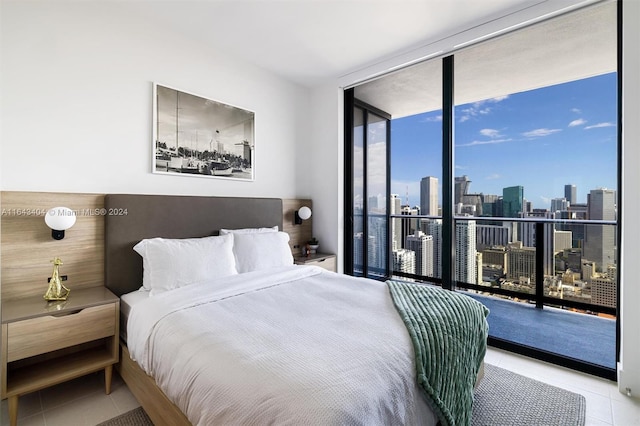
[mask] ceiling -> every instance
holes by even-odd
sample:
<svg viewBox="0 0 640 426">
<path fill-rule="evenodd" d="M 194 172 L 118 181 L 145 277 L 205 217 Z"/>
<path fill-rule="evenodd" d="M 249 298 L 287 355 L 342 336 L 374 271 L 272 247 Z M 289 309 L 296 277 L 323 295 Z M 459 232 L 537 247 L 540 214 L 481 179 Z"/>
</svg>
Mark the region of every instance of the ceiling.
<svg viewBox="0 0 640 426">
<path fill-rule="evenodd" d="M 311 87 L 330 78 L 337 78 L 355 70 L 374 64 L 377 60 L 399 52 L 407 51 L 548 0 L 199 0 L 137 0 L 117 3 L 122 7 L 147 19 L 209 45 L 215 49 L 253 63 L 301 85 Z"/>
<path fill-rule="evenodd" d="M 461 50 L 455 54 L 454 65 L 455 104 L 459 105 L 498 98 L 512 94 L 617 71 L 617 53 L 616 2 L 603 2 L 527 27 Z M 386 112 L 395 118 L 441 109 L 442 77 L 441 60 L 435 59 L 408 67 L 356 87 L 355 94 L 357 98 Z"/>
</svg>

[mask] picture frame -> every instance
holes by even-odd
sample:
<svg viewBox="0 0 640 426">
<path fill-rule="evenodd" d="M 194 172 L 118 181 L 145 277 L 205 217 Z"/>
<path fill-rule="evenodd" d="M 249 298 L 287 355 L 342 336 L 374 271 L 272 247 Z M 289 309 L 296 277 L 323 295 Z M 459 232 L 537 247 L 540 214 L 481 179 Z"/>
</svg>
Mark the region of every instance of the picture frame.
<svg viewBox="0 0 640 426">
<path fill-rule="evenodd" d="M 153 113 L 152 172 L 158 174 L 247 181 L 255 181 L 255 113 L 251 111 L 159 84 L 153 83 Z"/>
</svg>

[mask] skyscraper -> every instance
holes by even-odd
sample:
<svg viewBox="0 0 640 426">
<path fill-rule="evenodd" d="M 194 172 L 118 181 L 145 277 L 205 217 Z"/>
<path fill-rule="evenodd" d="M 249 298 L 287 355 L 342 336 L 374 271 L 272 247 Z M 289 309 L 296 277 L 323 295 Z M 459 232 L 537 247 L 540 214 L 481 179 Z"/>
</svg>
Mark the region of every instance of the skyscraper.
<svg viewBox="0 0 640 426">
<path fill-rule="evenodd" d="M 565 191 L 564 198 L 571 204 L 569 205 L 573 205 L 577 203 L 577 190 L 576 186 L 571 184 L 567 184 L 564 188 L 564 193 Z"/>
<path fill-rule="evenodd" d="M 521 186 L 515 186 L 511 187 L 503 188 L 503 217 L 519 217 L 519 213 L 524 212 L 524 188 Z"/>
<path fill-rule="evenodd" d="M 400 240 L 401 244 L 406 241 L 406 237 L 412 234 L 417 230 L 419 230 L 420 224 L 420 219 L 417 218 L 413 219 L 405 219 L 401 219 L 402 223 L 402 227 L 400 236 L 401 238 Z M 406 205 L 401 207 L 401 210 L 400 214 L 407 216 L 418 216 L 420 213 L 418 207 L 411 208 L 410 206 Z"/>
<path fill-rule="evenodd" d="M 598 271 L 605 271 L 608 265 L 616 263 L 615 256 L 615 227 L 610 225 L 585 225 L 584 258 L 595 262 Z M 590 191 L 588 206 L 588 216 L 590 220 L 616 220 L 616 191 L 607 189 L 595 189 Z"/>
<path fill-rule="evenodd" d="M 465 220 L 456 222 L 456 249 L 455 260 L 456 264 L 455 279 L 461 282 L 473 284 L 478 284 L 477 258 L 476 241 L 476 222 L 472 220 L 467 221 Z"/>
<path fill-rule="evenodd" d="M 421 215 L 438 216 L 438 178 L 431 176 L 421 178 L 420 189 L 420 201 Z"/>
<path fill-rule="evenodd" d="M 461 177 L 455 177 L 454 200 L 454 204 L 463 203 L 463 196 L 467 194 L 472 180 L 469 180 L 468 176 L 464 175 Z"/>
<path fill-rule="evenodd" d="M 415 263 L 416 253 L 411 250 L 401 249 L 393 252 L 393 270 L 396 271 L 412 274 L 415 274 Z"/>
<path fill-rule="evenodd" d="M 415 274 L 429 277 L 433 277 L 434 270 L 433 253 L 433 236 L 425 234 L 417 229 L 414 234 L 406 237 L 406 249 L 415 252 Z"/>
<path fill-rule="evenodd" d="M 551 206 L 550 210 L 551 212 L 564 211 L 568 211 L 568 209 L 571 203 L 570 203 L 566 197 L 564 198 L 555 198 L 551 200 Z"/>
<path fill-rule="evenodd" d="M 392 246 L 392 251 L 402 248 L 402 220 L 393 218 L 390 222 L 391 224 Z M 401 214 L 401 200 L 399 194 L 391 194 L 390 215 Z"/>
<path fill-rule="evenodd" d="M 429 220 L 421 224 L 426 234 L 432 236 L 433 244 L 433 257 L 432 255 L 434 278 L 442 278 L 442 272 L 442 222 L 439 218 L 435 220 Z"/>
<path fill-rule="evenodd" d="M 524 247 L 519 248 L 511 247 L 507 253 L 507 278 L 510 280 L 518 281 L 522 284 L 529 283 L 535 283 L 536 279 L 536 270 L 535 266 L 536 254 L 536 248 Z"/>
</svg>

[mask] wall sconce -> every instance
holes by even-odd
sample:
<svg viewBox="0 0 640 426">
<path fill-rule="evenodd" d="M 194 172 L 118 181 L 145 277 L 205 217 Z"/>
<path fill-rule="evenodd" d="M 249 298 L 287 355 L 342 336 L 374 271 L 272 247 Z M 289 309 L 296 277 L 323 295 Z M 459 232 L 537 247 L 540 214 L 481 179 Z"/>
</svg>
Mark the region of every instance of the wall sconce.
<svg viewBox="0 0 640 426">
<path fill-rule="evenodd" d="M 295 210 L 294 219 L 294 225 L 298 225 L 302 224 L 303 220 L 306 220 L 310 218 L 312 214 L 312 212 L 310 208 L 306 206 L 304 206 L 296 211 Z"/>
<path fill-rule="evenodd" d="M 74 211 L 66 207 L 55 207 L 48 210 L 45 216 L 45 222 L 48 227 L 52 229 L 52 238 L 56 240 L 60 240 L 64 238 L 65 230 L 68 229 L 74 225 L 76 221 L 76 215 Z"/>
</svg>

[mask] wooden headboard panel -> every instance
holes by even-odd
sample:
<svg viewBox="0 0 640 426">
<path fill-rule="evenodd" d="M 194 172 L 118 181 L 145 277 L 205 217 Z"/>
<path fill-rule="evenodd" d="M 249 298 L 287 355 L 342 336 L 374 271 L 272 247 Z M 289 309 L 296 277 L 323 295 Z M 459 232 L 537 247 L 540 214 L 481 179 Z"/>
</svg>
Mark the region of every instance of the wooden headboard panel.
<svg viewBox="0 0 640 426">
<path fill-rule="evenodd" d="M 50 261 L 58 255 L 64 263 L 60 269 L 60 274 L 68 276 L 67 287 L 75 289 L 102 286 L 104 273 L 103 248 L 104 221 L 101 212 L 103 205 L 103 194 L 2 191 L 1 196 L 2 209 L 1 228 L 1 250 L 2 300 L 26 297 L 36 297 L 41 299 L 47 288 L 47 280 L 52 274 L 52 265 Z M 65 206 L 77 211 L 77 220 L 75 225 L 67 231 L 64 240 L 54 240 L 44 220 L 44 212 L 56 206 Z"/>
<path fill-rule="evenodd" d="M 283 230 L 283 203 L 281 199 L 186 196 L 114 194 L 107 194 L 104 200 L 104 206 L 107 211 L 105 218 L 105 286 L 118 296 L 139 288 L 142 283 L 142 258 L 131 248 L 144 238 L 162 237 L 167 238 L 190 238 L 217 235 L 220 228 L 269 227 L 277 225 Z"/>
<path fill-rule="evenodd" d="M 116 216 L 117 211 L 105 212 L 105 194 L 2 191 L 0 195 L 3 212 L 1 219 L 1 258 L 0 267 L 2 279 L 1 299 L 5 300 L 24 297 L 36 297 L 41 299 L 47 288 L 47 279 L 52 273 L 51 258 L 60 256 L 64 263 L 60 270 L 61 274 L 68 275 L 69 279 L 65 284 L 72 289 L 103 286 L 105 281 L 105 220 L 125 219 L 136 212 L 129 208 L 127 216 Z M 187 219 L 185 213 L 212 221 L 203 229 L 193 230 L 191 234 L 202 236 L 216 232 L 221 227 L 269 226 L 280 225 L 282 230 L 290 235 L 290 245 L 294 254 L 299 256 L 301 248 L 311 237 L 312 219 L 304 221 L 302 225 L 293 225 L 294 211 L 304 204 L 312 208 L 311 199 L 262 199 L 228 198 L 230 211 L 199 206 L 205 200 L 214 203 L 223 199 L 214 197 L 186 197 L 127 195 L 136 199 L 150 201 L 156 197 L 171 198 L 178 201 L 179 207 L 171 214 L 168 210 L 150 212 L 148 217 L 161 217 L 174 222 Z M 66 232 L 64 240 L 53 240 L 49 229 L 44 222 L 44 212 L 55 206 L 66 206 L 78 212 L 77 223 Z M 162 235 L 172 236 L 178 230 L 163 226 Z M 263 202 L 275 208 L 264 208 Z M 189 205 L 183 202 L 188 199 L 193 200 Z M 131 254 L 140 257 L 131 250 Z"/>
</svg>

